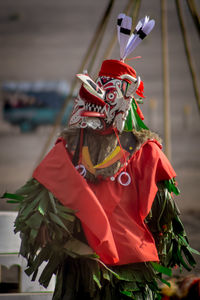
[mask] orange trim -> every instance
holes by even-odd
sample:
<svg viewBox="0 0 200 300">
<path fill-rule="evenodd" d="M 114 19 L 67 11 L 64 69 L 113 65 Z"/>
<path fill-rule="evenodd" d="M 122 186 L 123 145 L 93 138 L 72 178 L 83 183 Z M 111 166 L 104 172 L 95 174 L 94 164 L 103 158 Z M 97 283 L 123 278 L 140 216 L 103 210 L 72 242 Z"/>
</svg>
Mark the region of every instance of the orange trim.
<svg viewBox="0 0 200 300">
<path fill-rule="evenodd" d="M 90 157 L 89 151 L 87 146 L 83 146 L 82 149 L 82 163 L 90 173 L 95 174 L 96 171 L 95 170 Z"/>
<path fill-rule="evenodd" d="M 118 160 L 119 160 L 123 157 L 123 153 L 121 151 L 119 152 L 112 158 L 108 161 L 98 166 L 99 165 L 95 166 L 95 169 L 100 169 L 105 168 L 113 164 Z"/>
</svg>

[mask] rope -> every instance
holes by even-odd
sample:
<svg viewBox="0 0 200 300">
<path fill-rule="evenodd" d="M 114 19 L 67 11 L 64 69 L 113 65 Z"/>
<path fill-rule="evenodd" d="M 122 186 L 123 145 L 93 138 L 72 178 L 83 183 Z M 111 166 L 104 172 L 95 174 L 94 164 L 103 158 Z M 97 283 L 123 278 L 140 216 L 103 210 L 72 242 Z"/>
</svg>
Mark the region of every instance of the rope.
<svg viewBox="0 0 200 300">
<path fill-rule="evenodd" d="M 193 19 L 195 25 L 198 33 L 200 37 L 200 18 L 197 11 L 194 0 L 187 0 L 187 3 L 188 7 Z"/>
<path fill-rule="evenodd" d="M 70 100 L 73 96 L 75 88 L 77 84 L 77 80 L 75 76 L 72 82 L 70 91 L 64 102 L 63 106 L 57 117 L 53 127 L 49 136 L 42 150 L 36 165 L 42 160 L 48 149 L 53 138 L 54 137 L 57 130 L 60 125 L 65 112 L 68 104 Z M 77 73 L 78 73 L 82 72 L 89 58 L 94 47 L 98 40 L 98 38 L 101 34 L 102 29 L 104 29 L 104 23 L 108 24 L 107 23 L 107 19 L 110 13 L 113 6 L 115 0 L 110 0 L 108 5 L 100 22 L 97 28 L 91 41 L 87 51 L 84 57 Z"/>
<path fill-rule="evenodd" d="M 136 25 L 136 22 L 138 18 L 139 14 L 139 12 L 141 4 L 141 0 L 136 0 L 135 3 L 135 4 L 132 8 L 132 13 L 131 11 L 132 19 L 132 25 L 133 23 L 132 28 L 133 31 Z"/>
<path fill-rule="evenodd" d="M 91 71 L 92 67 L 93 66 L 97 55 L 103 38 L 104 37 L 104 33 L 106 29 L 109 19 L 109 18 L 111 11 L 112 6 L 110 5 L 106 11 L 104 18 L 104 21 L 101 28 L 101 32 L 100 32 L 98 40 L 96 40 L 96 45 L 93 56 L 92 57 L 90 63 L 88 67 L 88 74 Z"/>
<path fill-rule="evenodd" d="M 197 105 L 200 113 L 200 96 L 197 82 L 197 78 L 195 72 L 194 64 L 192 58 L 188 40 L 187 33 L 185 27 L 183 15 L 181 5 L 180 7 L 180 2 L 179 0 L 175 0 L 177 10 L 178 18 L 179 16 L 179 21 L 182 33 L 185 50 L 186 55 L 188 62 L 189 67 L 192 79 L 194 91 L 195 96 L 197 103 Z"/>
<path fill-rule="evenodd" d="M 122 147 L 119 137 L 118 133 L 117 128 L 113 127 L 116 137 L 117 137 L 118 143 L 122 152 L 123 158 L 124 158 L 125 172 L 126 170 L 126 158 L 124 149 Z"/>
</svg>

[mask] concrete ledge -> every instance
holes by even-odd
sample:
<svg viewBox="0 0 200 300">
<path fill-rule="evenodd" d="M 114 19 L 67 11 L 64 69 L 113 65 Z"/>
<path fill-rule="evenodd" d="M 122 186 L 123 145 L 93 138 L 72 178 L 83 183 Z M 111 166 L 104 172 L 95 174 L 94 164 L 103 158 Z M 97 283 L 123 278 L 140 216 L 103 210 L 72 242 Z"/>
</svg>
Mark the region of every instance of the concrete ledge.
<svg viewBox="0 0 200 300">
<path fill-rule="evenodd" d="M 0 299 L 11 300 L 15 300 L 13 299 L 20 300 L 51 300 L 53 295 L 53 293 L 14 293 L 10 294 L 0 294 Z"/>
</svg>

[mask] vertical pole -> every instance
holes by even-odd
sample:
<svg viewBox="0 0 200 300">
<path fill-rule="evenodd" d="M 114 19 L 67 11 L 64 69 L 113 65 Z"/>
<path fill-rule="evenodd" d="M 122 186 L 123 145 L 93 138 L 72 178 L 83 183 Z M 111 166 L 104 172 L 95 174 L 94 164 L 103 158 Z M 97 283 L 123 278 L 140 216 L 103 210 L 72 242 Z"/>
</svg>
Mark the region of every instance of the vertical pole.
<svg viewBox="0 0 200 300">
<path fill-rule="evenodd" d="M 197 31 L 197 32 L 199 35 L 200 37 L 200 15 L 199 15 L 196 7 L 195 2 L 194 0 L 187 0 L 187 4 L 190 12 L 193 19 L 193 21 L 196 27 Z M 179 6 L 181 5 L 179 4 L 178 4 Z"/>
<path fill-rule="evenodd" d="M 187 33 L 183 15 L 180 1 L 179 0 L 175 0 L 177 10 L 177 14 L 179 19 L 180 27 L 181 28 L 184 45 L 185 52 L 187 59 L 190 72 L 192 80 L 194 91 L 195 96 L 199 113 L 200 111 L 200 95 L 198 85 L 197 77 L 195 71 L 195 66 L 189 45 L 189 41 Z M 192 2 L 187 2 L 191 4 L 190 5 L 195 4 Z M 194 11 L 196 12 L 194 5 L 193 7 Z"/>
<path fill-rule="evenodd" d="M 164 131 L 165 149 L 165 153 L 169 160 L 171 159 L 171 134 L 170 109 L 169 88 L 169 75 L 168 54 L 168 46 L 167 25 L 167 0 L 162 0 L 161 3 L 161 12 L 162 44 L 162 55 L 163 75 L 163 89 L 164 109 Z"/>
</svg>

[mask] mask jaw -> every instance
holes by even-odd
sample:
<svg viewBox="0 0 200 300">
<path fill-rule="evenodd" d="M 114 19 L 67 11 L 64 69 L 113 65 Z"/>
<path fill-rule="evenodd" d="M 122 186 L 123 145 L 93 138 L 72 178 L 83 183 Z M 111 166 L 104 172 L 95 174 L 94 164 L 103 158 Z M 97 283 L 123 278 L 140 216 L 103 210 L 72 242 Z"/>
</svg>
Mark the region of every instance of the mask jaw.
<svg viewBox="0 0 200 300">
<path fill-rule="evenodd" d="M 103 129 L 105 126 L 103 119 L 106 118 L 106 107 L 107 105 L 105 101 L 96 95 L 96 93 L 92 90 L 87 85 L 83 83 L 79 91 L 79 95 L 78 96 L 75 100 L 75 104 L 69 122 L 69 126 L 73 127 L 84 128 L 89 127 L 93 129 Z"/>
<path fill-rule="evenodd" d="M 115 118 L 113 123 L 113 127 L 116 128 L 119 133 L 122 133 L 123 130 L 125 125 L 125 121 L 123 117 L 123 115 L 121 112 L 117 114 Z"/>
<path fill-rule="evenodd" d="M 118 130 L 119 134 L 123 131 L 127 115 L 131 104 L 132 98 L 127 98 L 125 97 L 125 93 L 126 89 L 122 90 L 124 85 L 124 80 L 114 79 L 111 78 L 108 82 L 104 84 L 104 86 L 105 90 L 110 91 L 110 89 L 112 90 L 115 95 L 116 98 L 112 98 L 114 100 L 109 102 L 109 97 L 106 101 L 110 104 L 108 105 L 108 109 L 106 112 L 106 119 L 107 124 L 111 125 Z"/>
<path fill-rule="evenodd" d="M 78 95 L 79 100 L 75 106 L 76 110 L 74 109 L 69 125 L 84 128 L 88 127 L 97 130 L 105 131 L 109 128 L 116 128 L 120 134 L 126 126 L 126 120 L 130 110 L 133 97 L 139 86 L 141 81 L 139 75 L 137 78 L 136 72 L 131 69 L 131 72 L 124 63 L 114 61 L 114 63 L 118 68 L 118 64 L 122 65 L 123 71 L 119 74 L 112 74 L 105 76 L 100 74 L 95 83 L 87 74 L 78 74 L 77 77 L 81 80 L 82 84 Z M 113 65 L 113 60 L 107 62 L 110 63 Z M 79 105 L 81 101 L 81 105 Z"/>
<path fill-rule="evenodd" d="M 121 102 L 115 117 L 113 122 L 113 126 L 116 127 L 119 133 L 123 133 L 122 132 L 124 129 L 125 124 L 128 113 L 131 106 L 132 100 L 132 98 L 126 98 L 122 97 L 124 98 L 119 99 L 119 102 Z"/>
</svg>

